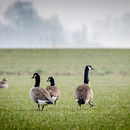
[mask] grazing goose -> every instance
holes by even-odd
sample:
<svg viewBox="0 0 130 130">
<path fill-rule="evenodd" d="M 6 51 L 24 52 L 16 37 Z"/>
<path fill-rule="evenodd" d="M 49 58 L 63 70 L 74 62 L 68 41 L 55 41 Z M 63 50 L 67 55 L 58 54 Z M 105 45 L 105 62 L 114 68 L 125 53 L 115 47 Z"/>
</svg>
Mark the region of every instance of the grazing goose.
<svg viewBox="0 0 130 130">
<path fill-rule="evenodd" d="M 78 86 L 75 90 L 74 94 L 74 98 L 77 102 L 79 105 L 81 110 L 81 105 L 87 103 L 89 103 L 90 107 L 94 106 L 95 105 L 91 104 L 91 102 L 93 98 L 93 92 L 91 88 L 90 82 L 88 76 L 89 69 L 90 70 L 95 70 L 89 65 L 85 67 L 84 78 L 84 83 L 83 84 Z"/>
<path fill-rule="evenodd" d="M 51 104 L 53 104 L 52 100 L 47 90 L 38 86 L 40 86 L 40 75 L 38 73 L 34 73 L 33 77 L 32 78 L 32 79 L 35 78 L 35 85 L 31 88 L 30 92 L 30 96 L 33 101 L 38 105 L 39 111 L 40 109 L 40 104 L 42 107 L 42 112 L 44 107 L 45 106 Z"/>
<path fill-rule="evenodd" d="M 0 83 L 0 88 L 8 88 L 8 84 L 4 81 L 8 81 L 8 79 L 4 78 L 3 79 Z"/>
<path fill-rule="evenodd" d="M 59 99 L 61 94 L 60 93 L 60 89 L 59 91 L 58 87 L 55 86 L 54 78 L 53 77 L 49 77 L 47 81 L 45 82 L 50 82 L 50 86 L 48 86 L 45 88 L 49 93 L 52 99 L 52 100 L 55 104 L 56 106 L 56 101 Z"/>
</svg>

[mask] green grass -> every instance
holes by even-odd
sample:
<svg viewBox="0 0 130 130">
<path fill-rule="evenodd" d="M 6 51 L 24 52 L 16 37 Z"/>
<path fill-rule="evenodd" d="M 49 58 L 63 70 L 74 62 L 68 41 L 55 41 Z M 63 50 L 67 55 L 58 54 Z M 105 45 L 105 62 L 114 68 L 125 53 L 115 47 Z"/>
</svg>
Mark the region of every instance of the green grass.
<svg viewBox="0 0 130 130">
<path fill-rule="evenodd" d="M 0 52 L 0 80 L 4 77 L 8 78 L 9 89 L 0 89 L 0 129 L 20 129 L 18 130 L 27 129 L 34 129 L 38 130 L 43 129 L 67 129 L 67 130 L 71 129 L 75 130 L 82 129 L 94 130 L 98 129 L 103 130 L 118 130 L 128 130 L 130 127 L 130 73 L 130 49 L 33 49 L 1 49 Z M 59 88 L 61 92 L 61 96 L 56 105 L 46 106 L 43 111 L 38 111 L 37 106 L 34 102 L 30 99 L 29 92 L 35 81 L 31 78 L 34 72 L 37 72 L 41 74 L 41 87 L 45 88 L 48 84 L 46 81 L 49 76 L 53 76 L 55 78 L 56 84 Z M 83 83 L 83 75 L 84 69 L 87 64 L 91 64 L 95 70 L 90 72 L 90 78 L 91 84 L 94 94 L 93 104 L 95 104 L 95 107 L 90 108 L 88 104 L 82 105 L 82 111 L 76 102 L 73 97 L 74 91 L 77 86 Z"/>
<path fill-rule="evenodd" d="M 90 64 L 95 68 L 95 72 L 94 74 L 102 75 L 109 74 L 130 74 L 128 70 L 129 68 L 130 70 L 130 49 L 0 49 L 0 61 L 1 59 L 0 66 L 0 74 L 11 74 L 24 75 L 31 74 L 35 72 L 40 72 L 40 73 L 45 75 L 49 74 L 60 75 L 73 75 L 82 74 L 84 69 L 85 65 Z"/>
</svg>

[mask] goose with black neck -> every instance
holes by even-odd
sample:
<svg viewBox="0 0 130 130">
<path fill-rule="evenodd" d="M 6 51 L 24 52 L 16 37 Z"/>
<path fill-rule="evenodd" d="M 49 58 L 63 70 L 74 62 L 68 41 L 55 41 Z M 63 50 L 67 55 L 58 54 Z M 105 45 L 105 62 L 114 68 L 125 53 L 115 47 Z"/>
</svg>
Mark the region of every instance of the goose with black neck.
<svg viewBox="0 0 130 130">
<path fill-rule="evenodd" d="M 93 99 L 93 93 L 89 79 L 88 74 L 90 70 L 94 70 L 91 65 L 87 65 L 85 68 L 84 75 L 84 83 L 83 84 L 78 86 L 79 87 L 76 87 L 74 94 L 74 98 L 79 105 L 81 110 L 81 105 L 88 103 L 89 103 L 90 107 L 95 106 L 91 103 Z"/>
<path fill-rule="evenodd" d="M 52 100 L 55 104 L 56 106 L 56 101 L 59 99 L 61 94 L 60 95 L 60 91 L 56 85 L 55 87 L 55 82 L 53 77 L 48 77 L 48 80 L 45 82 L 50 82 L 50 86 L 48 86 L 45 88 L 49 93 L 52 99 Z"/>
<path fill-rule="evenodd" d="M 42 112 L 44 107 L 44 106 L 51 105 L 49 104 L 53 104 L 52 100 L 47 90 L 41 87 L 39 87 L 40 85 L 40 75 L 38 73 L 34 73 L 33 77 L 32 78 L 32 79 L 35 78 L 35 85 L 31 88 L 30 93 L 30 97 L 38 106 L 39 111 L 40 109 L 40 104 L 42 107 Z"/>
</svg>

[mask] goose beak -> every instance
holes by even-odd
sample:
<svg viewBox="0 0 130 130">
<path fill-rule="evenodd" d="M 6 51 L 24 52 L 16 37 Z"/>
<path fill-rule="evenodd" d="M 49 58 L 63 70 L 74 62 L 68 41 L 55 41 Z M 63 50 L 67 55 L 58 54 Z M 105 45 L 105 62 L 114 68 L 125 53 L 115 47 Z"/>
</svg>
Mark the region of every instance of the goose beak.
<svg viewBox="0 0 130 130">
<path fill-rule="evenodd" d="M 45 81 L 48 82 L 49 82 L 49 80 Z"/>
<path fill-rule="evenodd" d="M 31 77 L 32 80 L 34 77 Z"/>
<path fill-rule="evenodd" d="M 90 68 L 93 70 L 94 70 L 94 68 Z"/>
<path fill-rule="evenodd" d="M 8 81 L 8 79 L 5 80 Z"/>
</svg>

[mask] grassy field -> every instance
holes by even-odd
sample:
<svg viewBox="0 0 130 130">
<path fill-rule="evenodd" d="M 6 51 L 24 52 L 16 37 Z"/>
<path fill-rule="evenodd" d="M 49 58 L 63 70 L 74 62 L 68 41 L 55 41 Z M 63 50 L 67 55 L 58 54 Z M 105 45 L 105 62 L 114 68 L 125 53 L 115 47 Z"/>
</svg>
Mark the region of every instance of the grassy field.
<svg viewBox="0 0 130 130">
<path fill-rule="evenodd" d="M 35 130 L 46 129 L 55 130 L 59 129 L 76 130 L 80 129 L 95 130 L 99 129 L 102 130 L 130 130 L 130 49 L 0 49 L 0 80 L 5 76 L 8 80 L 9 89 L 0 89 L 0 130 L 7 129 L 20 129 L 18 130 L 27 129 L 37 129 Z M 36 104 L 30 99 L 29 92 L 35 81 L 31 78 L 34 72 L 40 73 L 41 77 L 41 84 L 40 86 L 45 88 L 48 84 L 46 81 L 49 76 L 53 76 L 55 80 L 56 84 L 59 88 L 61 92 L 61 96 L 56 105 L 46 106 L 43 111 L 39 111 Z M 76 102 L 73 97 L 74 91 L 77 86 L 83 83 L 83 75 L 85 66 L 89 64 L 96 70 L 90 72 L 89 76 L 91 84 L 94 94 L 93 104 L 97 106 L 90 108 L 88 104 L 82 105 L 82 111 Z"/>
</svg>

